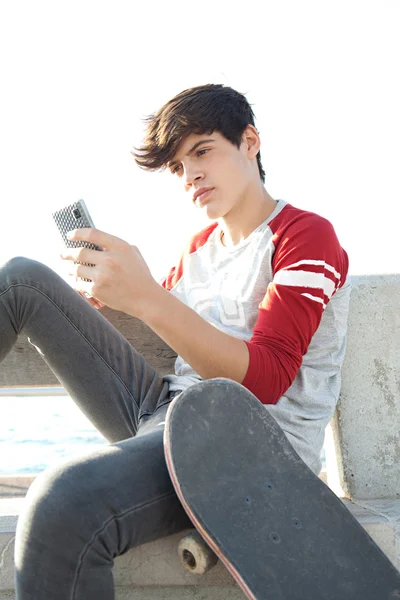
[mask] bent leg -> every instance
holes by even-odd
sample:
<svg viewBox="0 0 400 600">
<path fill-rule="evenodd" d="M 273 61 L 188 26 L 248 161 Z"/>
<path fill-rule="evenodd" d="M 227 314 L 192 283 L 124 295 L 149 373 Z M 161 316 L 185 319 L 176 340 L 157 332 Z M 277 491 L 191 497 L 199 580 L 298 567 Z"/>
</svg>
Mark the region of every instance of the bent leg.
<svg viewBox="0 0 400 600">
<path fill-rule="evenodd" d="M 168 385 L 110 322 L 87 302 L 56 273 L 48 267 L 37 261 L 17 256 L 0 266 L 0 323 L 2 333 L 0 343 L 0 362 L 12 348 L 19 334 L 27 335 L 30 343 L 34 345 L 57 378 L 87 417 L 109 442 L 113 442 L 128 438 L 136 434 L 141 414 L 150 414 L 167 399 Z"/>
</svg>

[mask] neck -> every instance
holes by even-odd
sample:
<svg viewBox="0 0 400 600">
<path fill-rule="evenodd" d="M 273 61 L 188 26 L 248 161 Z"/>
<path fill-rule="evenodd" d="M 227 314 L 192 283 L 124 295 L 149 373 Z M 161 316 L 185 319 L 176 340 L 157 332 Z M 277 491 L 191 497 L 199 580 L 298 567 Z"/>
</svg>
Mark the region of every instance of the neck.
<svg viewBox="0 0 400 600">
<path fill-rule="evenodd" d="M 245 239 L 262 223 L 271 215 L 277 205 L 277 201 L 270 196 L 262 184 L 260 189 L 250 195 L 247 194 L 243 199 L 230 213 L 218 220 L 221 228 L 221 241 L 226 246 L 235 246 Z"/>
</svg>

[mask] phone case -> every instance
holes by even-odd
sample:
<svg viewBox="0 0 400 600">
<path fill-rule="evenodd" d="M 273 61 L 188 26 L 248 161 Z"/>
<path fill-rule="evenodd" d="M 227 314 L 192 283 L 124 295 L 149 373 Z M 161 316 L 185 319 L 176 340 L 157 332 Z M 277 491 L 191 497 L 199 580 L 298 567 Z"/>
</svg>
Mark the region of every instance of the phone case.
<svg viewBox="0 0 400 600">
<path fill-rule="evenodd" d="M 72 230 L 87 227 L 95 227 L 95 226 L 84 201 L 79 199 L 78 201 L 59 210 L 52 213 L 53 218 L 59 231 L 61 234 L 64 244 L 68 247 L 85 247 L 101 251 L 104 249 L 91 243 L 83 241 L 78 241 L 70 240 L 66 237 L 66 233 Z M 90 282 L 92 280 L 78 277 L 81 280 Z M 85 263 L 81 263 L 90 266 L 94 266 L 93 264 Z M 74 264 L 82 264 L 78 261 L 74 261 Z"/>
</svg>

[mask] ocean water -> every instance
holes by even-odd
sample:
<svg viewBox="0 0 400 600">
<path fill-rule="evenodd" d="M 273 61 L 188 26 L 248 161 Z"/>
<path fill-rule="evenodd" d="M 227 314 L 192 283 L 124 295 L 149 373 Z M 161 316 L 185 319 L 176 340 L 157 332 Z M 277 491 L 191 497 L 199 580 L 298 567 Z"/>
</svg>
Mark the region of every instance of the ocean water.
<svg viewBox="0 0 400 600">
<path fill-rule="evenodd" d="M 36 474 L 55 464 L 62 459 L 86 454 L 99 447 L 108 444 L 107 440 L 97 431 L 69 396 L 32 396 L 28 397 L 10 396 L 0 397 L 0 475 L 13 474 Z M 325 449 L 322 455 L 323 468 L 325 466 Z"/>
<path fill-rule="evenodd" d="M 50 396 L 10 397 L 0 397 L 0 474 L 36 474 L 55 464 L 62 459 L 82 455 L 109 442 L 97 431 L 69 396 Z"/>
</svg>

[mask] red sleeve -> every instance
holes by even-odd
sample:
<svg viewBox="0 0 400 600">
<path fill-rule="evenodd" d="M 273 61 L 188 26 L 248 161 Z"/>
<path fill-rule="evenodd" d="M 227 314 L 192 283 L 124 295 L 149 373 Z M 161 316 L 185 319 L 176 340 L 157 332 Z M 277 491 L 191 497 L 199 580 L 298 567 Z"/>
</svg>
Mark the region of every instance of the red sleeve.
<svg viewBox="0 0 400 600">
<path fill-rule="evenodd" d="M 183 273 L 183 255 L 179 261 L 177 266 L 171 268 L 167 275 L 160 280 L 160 285 L 169 291 L 177 284 Z"/>
<path fill-rule="evenodd" d="M 271 223 L 275 251 L 272 263 L 274 276 L 259 307 L 259 312 L 251 340 L 246 342 L 250 356 L 249 366 L 242 384 L 258 397 L 263 404 L 275 404 L 291 385 L 295 378 L 312 338 L 320 323 L 324 309 L 332 296 L 345 281 L 348 270 L 348 258 L 346 252 L 341 248 L 332 225 L 325 219 L 315 214 L 302 211 L 288 205 Z"/>
</svg>

